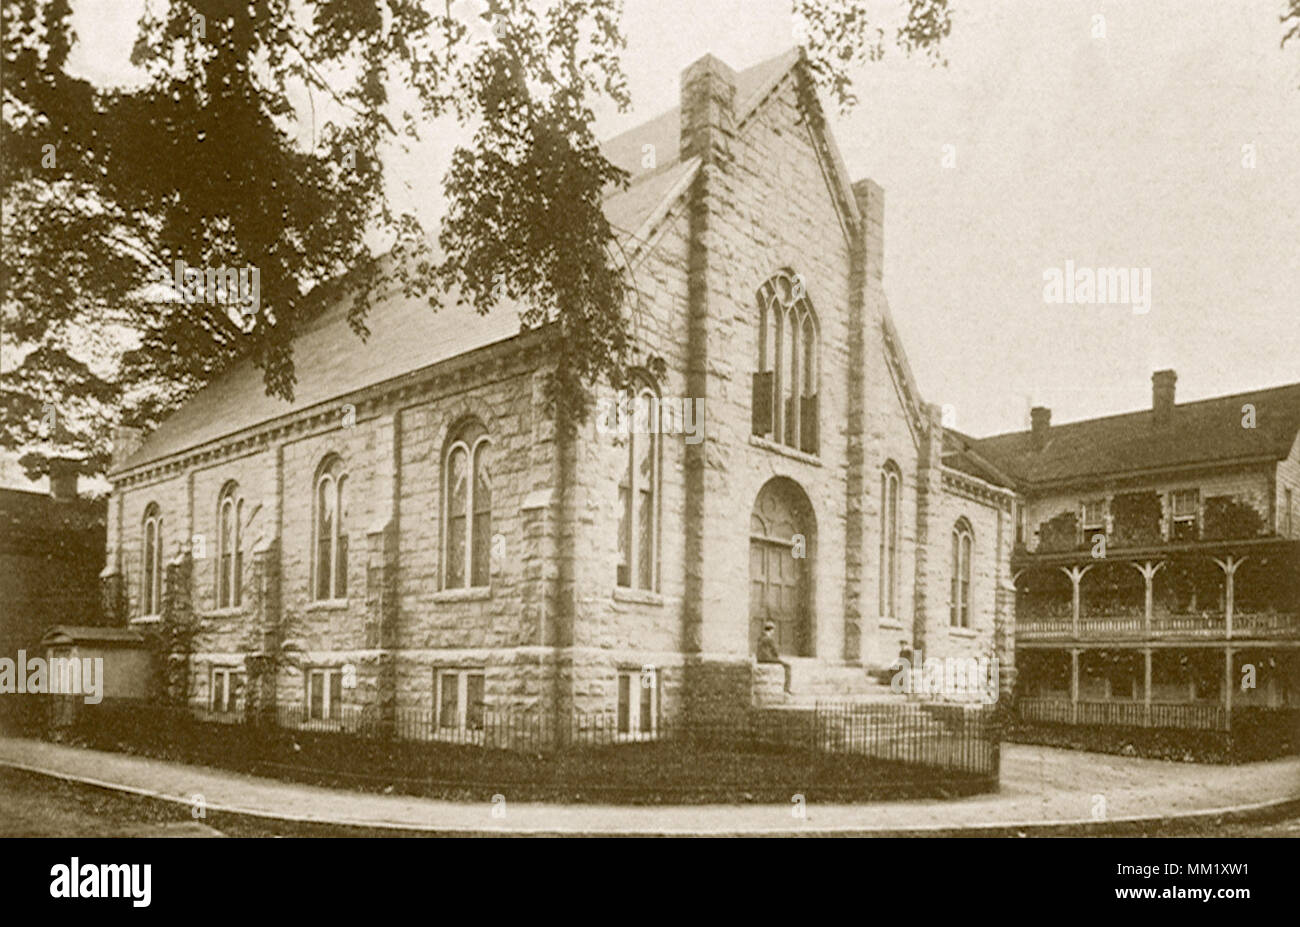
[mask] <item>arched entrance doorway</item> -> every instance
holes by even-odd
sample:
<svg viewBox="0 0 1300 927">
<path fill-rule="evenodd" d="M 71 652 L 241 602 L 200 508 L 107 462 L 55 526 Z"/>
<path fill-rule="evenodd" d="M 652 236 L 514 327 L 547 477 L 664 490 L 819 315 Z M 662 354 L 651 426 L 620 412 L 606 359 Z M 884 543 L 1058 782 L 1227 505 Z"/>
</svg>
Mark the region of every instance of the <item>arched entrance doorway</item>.
<svg viewBox="0 0 1300 927">
<path fill-rule="evenodd" d="M 764 623 L 771 620 L 775 624 L 778 651 L 783 655 L 811 657 L 813 649 L 810 584 L 815 528 L 811 505 L 804 491 L 792 480 L 778 476 L 766 483 L 757 496 L 751 516 L 750 549 L 750 652 L 754 654 Z"/>
</svg>

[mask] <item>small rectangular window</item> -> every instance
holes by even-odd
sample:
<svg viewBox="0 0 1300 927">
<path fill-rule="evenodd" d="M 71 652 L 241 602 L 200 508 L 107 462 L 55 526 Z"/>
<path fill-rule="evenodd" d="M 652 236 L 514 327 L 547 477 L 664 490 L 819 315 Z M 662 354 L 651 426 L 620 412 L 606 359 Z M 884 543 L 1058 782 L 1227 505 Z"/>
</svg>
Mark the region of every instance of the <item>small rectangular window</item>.
<svg viewBox="0 0 1300 927">
<path fill-rule="evenodd" d="M 617 731 L 622 739 L 652 739 L 657 733 L 658 699 L 658 674 L 652 667 L 644 667 L 639 670 L 620 671 L 618 675 Z"/>
<path fill-rule="evenodd" d="M 213 713 L 235 713 L 243 710 L 244 704 L 243 698 L 245 675 L 241 670 L 229 667 L 213 667 L 211 671 L 210 699 L 209 706 Z"/>
<path fill-rule="evenodd" d="M 310 669 L 307 675 L 308 716 L 310 720 L 339 720 L 342 715 L 342 674 L 339 668 Z"/>
<path fill-rule="evenodd" d="M 1198 539 L 1199 489 L 1173 491 L 1170 502 L 1171 518 L 1170 539 L 1178 541 L 1190 541 Z"/>
<path fill-rule="evenodd" d="M 1086 500 L 1082 505 L 1082 524 L 1085 541 L 1090 541 L 1095 534 L 1105 534 L 1106 528 L 1106 504 L 1105 499 Z"/>
<path fill-rule="evenodd" d="M 484 724 L 485 704 L 485 675 L 482 670 L 470 669 L 438 669 L 436 677 L 435 687 L 437 728 L 445 733 L 482 731 Z"/>
</svg>

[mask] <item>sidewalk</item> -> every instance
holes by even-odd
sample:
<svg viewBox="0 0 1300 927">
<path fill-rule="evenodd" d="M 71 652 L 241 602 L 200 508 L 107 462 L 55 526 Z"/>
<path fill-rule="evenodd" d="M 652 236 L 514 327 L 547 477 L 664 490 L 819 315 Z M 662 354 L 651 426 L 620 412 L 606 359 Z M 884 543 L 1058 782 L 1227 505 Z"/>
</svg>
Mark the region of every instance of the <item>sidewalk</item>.
<svg viewBox="0 0 1300 927">
<path fill-rule="evenodd" d="M 1300 756 L 1234 767 L 1176 763 L 1011 744 L 1003 745 L 1001 792 L 950 801 L 933 800 L 842 805 L 810 804 L 801 819 L 786 805 L 617 806 L 586 804 L 561 805 L 511 802 L 506 794 L 505 813 L 495 817 L 489 803 L 460 803 L 314 787 L 225 771 L 22 739 L 0 738 L 0 766 L 36 771 L 119 790 L 188 803 L 201 794 L 210 818 L 228 814 L 306 824 L 356 828 L 369 832 L 464 834 L 864 834 L 1010 833 L 1111 832 L 1126 822 L 1194 815 L 1249 814 L 1300 798 Z M 1104 799 L 1104 819 L 1096 820 L 1097 795 Z"/>
</svg>

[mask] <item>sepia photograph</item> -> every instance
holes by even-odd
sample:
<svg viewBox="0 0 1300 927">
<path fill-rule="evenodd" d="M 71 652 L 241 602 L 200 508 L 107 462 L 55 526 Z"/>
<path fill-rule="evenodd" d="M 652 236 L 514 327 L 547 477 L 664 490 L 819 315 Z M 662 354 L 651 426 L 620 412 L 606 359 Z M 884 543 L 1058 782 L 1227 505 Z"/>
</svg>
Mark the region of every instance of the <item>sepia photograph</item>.
<svg viewBox="0 0 1300 927">
<path fill-rule="evenodd" d="M 305 880 L 339 867 L 334 838 L 353 838 L 353 879 L 427 879 L 394 837 L 804 838 L 879 838 L 857 852 L 902 891 L 923 891 L 922 866 L 961 867 L 980 890 L 1012 868 L 1031 884 L 1053 872 L 1035 837 L 1075 859 L 1079 904 L 1203 903 L 1228 912 L 1283 887 L 1285 856 L 1253 838 L 1300 838 L 1300 0 L 3 0 L 0 264 L 0 838 L 21 862 L 6 892 L 63 910 L 183 909 L 192 873 L 230 866 L 229 844 L 127 838 L 236 838 L 242 864 Z M 590 860 L 616 880 L 653 874 L 648 847 L 604 860 Z M 785 868 L 781 842 L 766 841 L 749 864 Z"/>
</svg>

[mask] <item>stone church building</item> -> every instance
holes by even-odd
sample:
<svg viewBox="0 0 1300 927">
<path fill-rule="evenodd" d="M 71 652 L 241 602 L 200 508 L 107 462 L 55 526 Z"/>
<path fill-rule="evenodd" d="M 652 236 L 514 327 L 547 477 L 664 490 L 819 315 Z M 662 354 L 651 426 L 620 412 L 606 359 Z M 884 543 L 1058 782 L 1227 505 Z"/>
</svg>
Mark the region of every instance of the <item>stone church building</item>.
<svg viewBox="0 0 1300 927">
<path fill-rule="evenodd" d="M 770 620 L 795 677 L 793 699 L 882 695 L 868 675 L 911 647 L 930 656 L 998 656 L 1004 691 L 1012 684 L 1014 492 L 966 451 L 947 453 L 938 407 L 922 400 L 891 319 L 883 287 L 883 190 L 869 179 L 850 182 L 797 51 L 738 73 L 709 55 L 683 71 L 679 106 L 606 143 L 607 157 L 632 173 L 630 185 L 606 200 L 637 295 L 629 308 L 639 363 L 662 357 L 667 375 L 639 377 L 637 393 L 704 409 L 702 442 L 674 433 L 613 435 L 593 419 L 571 441 L 546 417 L 544 387 L 550 360 L 511 312 L 436 311 L 395 289 L 375 302 L 365 343 L 350 331 L 342 286 L 322 287 L 320 314 L 295 343 L 296 400 L 267 398 L 258 369 L 236 364 L 147 436 L 122 428 L 115 451 L 103 590 L 119 621 L 146 633 L 195 624 L 181 657 L 184 699 L 216 714 L 272 704 L 300 706 L 312 719 L 335 720 L 351 709 L 430 711 L 439 729 L 473 730 L 486 707 L 617 713 L 621 732 L 648 734 L 667 719 L 749 706 L 762 675 L 753 661 L 759 629 Z"/>
</svg>

